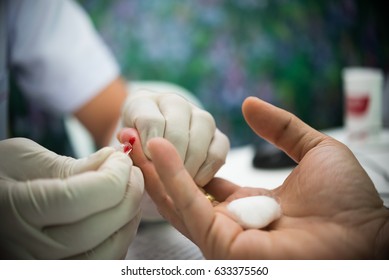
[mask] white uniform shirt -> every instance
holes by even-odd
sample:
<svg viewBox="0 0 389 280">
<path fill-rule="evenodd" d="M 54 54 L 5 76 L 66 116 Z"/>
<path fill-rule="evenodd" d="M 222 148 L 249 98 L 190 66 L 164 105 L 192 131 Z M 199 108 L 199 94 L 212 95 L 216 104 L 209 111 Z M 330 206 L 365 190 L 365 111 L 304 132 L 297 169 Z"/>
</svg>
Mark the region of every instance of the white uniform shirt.
<svg viewBox="0 0 389 280">
<path fill-rule="evenodd" d="M 0 0 L 0 140 L 7 137 L 7 114 L 8 84 L 9 71 L 11 71 L 22 91 L 44 108 L 60 114 L 73 112 L 91 99 L 119 75 L 119 69 L 112 55 L 94 29 L 88 17 L 78 4 L 69 0 Z"/>
</svg>

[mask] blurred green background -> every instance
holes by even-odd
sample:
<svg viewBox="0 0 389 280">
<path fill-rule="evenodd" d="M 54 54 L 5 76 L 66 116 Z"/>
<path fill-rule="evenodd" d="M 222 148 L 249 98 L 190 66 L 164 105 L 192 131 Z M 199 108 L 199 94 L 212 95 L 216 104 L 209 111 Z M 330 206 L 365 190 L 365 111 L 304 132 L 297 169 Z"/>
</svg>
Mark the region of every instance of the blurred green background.
<svg viewBox="0 0 389 280">
<path fill-rule="evenodd" d="M 343 104 L 341 71 L 344 66 L 366 66 L 382 68 L 387 74 L 389 59 L 389 19 L 384 1 L 372 0 L 219 0 L 176 1 L 168 0 L 78 0 L 79 4 L 89 13 L 95 26 L 105 42 L 110 48 L 121 66 L 123 76 L 129 80 L 161 80 L 181 85 L 198 97 L 206 109 L 213 114 L 220 129 L 229 136 L 233 147 L 251 143 L 258 144 L 262 143 L 245 123 L 241 113 L 241 103 L 248 96 L 256 96 L 292 112 L 315 128 L 322 129 L 343 126 Z M 62 119 L 40 109 L 39 105 L 24 99 L 14 83 L 10 95 L 10 121 L 11 135 L 27 137 L 60 154 L 74 155 L 68 140 Z"/>
<path fill-rule="evenodd" d="M 91 16 L 96 27 L 119 61 L 124 76 L 130 80 L 163 80 L 179 84 L 195 94 L 202 102 L 207 110 L 213 114 L 220 129 L 229 135 L 233 146 L 243 145 L 257 139 L 244 122 L 241 113 L 241 104 L 245 97 L 253 95 L 291 111 L 308 123 L 318 129 L 341 126 L 343 110 L 341 75 L 341 69 L 345 66 L 354 65 L 380 67 L 386 71 L 389 59 L 388 50 L 388 37 L 384 31 L 388 26 L 378 1 L 334 0 L 319 1 L 297 0 L 247 0 L 233 1 L 213 0 L 209 1 L 137 0 L 80 0 L 79 2 Z"/>
</svg>

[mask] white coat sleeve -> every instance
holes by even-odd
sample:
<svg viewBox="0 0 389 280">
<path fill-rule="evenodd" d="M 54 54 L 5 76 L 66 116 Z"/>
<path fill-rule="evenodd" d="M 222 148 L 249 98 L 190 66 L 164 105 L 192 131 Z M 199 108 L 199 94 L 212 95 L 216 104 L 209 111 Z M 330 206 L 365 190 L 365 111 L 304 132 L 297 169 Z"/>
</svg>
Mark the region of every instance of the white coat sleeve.
<svg viewBox="0 0 389 280">
<path fill-rule="evenodd" d="M 47 109 L 59 113 L 72 113 L 91 99 L 119 75 L 119 68 L 111 53 L 97 33 L 84 10 L 75 2 L 68 0 L 37 0 L 31 1 L 21 0 L 9 1 L 11 7 L 8 20 L 10 28 L 10 61 L 15 78 L 23 92 Z"/>
</svg>

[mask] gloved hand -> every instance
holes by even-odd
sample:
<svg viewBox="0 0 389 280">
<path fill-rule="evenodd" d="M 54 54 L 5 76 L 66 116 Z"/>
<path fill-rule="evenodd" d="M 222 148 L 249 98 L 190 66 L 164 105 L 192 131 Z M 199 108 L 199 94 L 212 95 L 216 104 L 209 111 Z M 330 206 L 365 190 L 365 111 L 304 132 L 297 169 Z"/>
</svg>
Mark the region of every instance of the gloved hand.
<svg viewBox="0 0 389 280">
<path fill-rule="evenodd" d="M 143 150 L 148 158 L 151 158 L 146 144 L 151 138 L 162 137 L 170 141 L 176 148 L 187 170 L 198 186 L 203 186 L 211 180 L 219 169 L 224 164 L 229 148 L 229 141 L 227 137 L 217 129 L 213 117 L 207 112 L 195 106 L 184 98 L 177 94 L 160 93 L 147 90 L 143 90 L 130 94 L 123 109 L 123 126 L 137 129 L 140 135 Z"/>
<path fill-rule="evenodd" d="M 66 258 L 89 259 L 115 259 L 125 257 L 129 245 L 136 233 L 140 218 L 139 208 L 144 186 L 143 176 L 139 169 L 133 166 L 131 159 L 121 152 L 116 152 L 114 148 L 104 148 L 88 157 L 78 160 L 58 155 L 27 139 L 21 137 L 0 141 L 0 257 L 8 259 L 61 259 Z"/>
</svg>

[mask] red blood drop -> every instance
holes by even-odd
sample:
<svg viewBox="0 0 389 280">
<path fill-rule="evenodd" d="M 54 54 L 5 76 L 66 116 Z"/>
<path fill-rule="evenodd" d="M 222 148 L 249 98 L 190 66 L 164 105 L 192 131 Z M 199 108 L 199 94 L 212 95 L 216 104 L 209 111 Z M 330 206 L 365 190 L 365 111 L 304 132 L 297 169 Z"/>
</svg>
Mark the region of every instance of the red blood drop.
<svg viewBox="0 0 389 280">
<path fill-rule="evenodd" d="M 132 145 L 129 143 L 124 143 L 123 148 L 123 152 L 127 154 L 131 152 L 132 150 Z"/>
<path fill-rule="evenodd" d="M 133 145 L 135 142 L 136 138 L 135 137 L 131 137 L 129 140 L 129 144 Z"/>
</svg>

